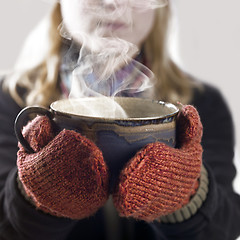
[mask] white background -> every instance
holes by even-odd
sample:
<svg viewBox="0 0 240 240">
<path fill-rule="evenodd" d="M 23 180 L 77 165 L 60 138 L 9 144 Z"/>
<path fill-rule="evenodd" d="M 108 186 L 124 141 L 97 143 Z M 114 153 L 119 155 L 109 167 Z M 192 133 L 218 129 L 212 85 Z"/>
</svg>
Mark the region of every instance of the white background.
<svg viewBox="0 0 240 240">
<path fill-rule="evenodd" d="M 184 69 L 201 79 L 209 82 L 220 88 L 228 103 L 233 115 L 236 130 L 237 150 L 240 151 L 240 109 L 239 105 L 240 73 L 239 67 L 240 57 L 240 16 L 239 12 L 240 8 L 240 0 L 171 0 L 175 3 L 179 31 L 178 38 L 178 42 L 177 61 Z M 26 36 L 35 25 L 49 9 L 50 4 L 50 0 L 1 0 L 0 5 L 0 69 L 7 69 L 12 67 Z"/>
</svg>

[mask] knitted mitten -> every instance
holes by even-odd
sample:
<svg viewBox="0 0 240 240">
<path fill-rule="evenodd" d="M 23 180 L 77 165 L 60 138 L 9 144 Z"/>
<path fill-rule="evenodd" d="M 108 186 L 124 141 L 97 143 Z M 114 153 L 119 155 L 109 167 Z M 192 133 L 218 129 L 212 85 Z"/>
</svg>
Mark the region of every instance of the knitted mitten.
<svg viewBox="0 0 240 240">
<path fill-rule="evenodd" d="M 38 116 L 23 129 L 23 135 L 35 152 L 30 154 L 19 144 L 19 150 L 17 155 L 18 177 L 27 197 L 32 201 L 37 208 L 45 212 L 53 215 L 75 219 L 81 219 L 89 216 L 95 213 L 106 201 L 108 197 L 108 171 L 101 152 L 94 143 L 74 131 L 68 130 L 62 130 L 56 137 L 54 135 L 50 121 L 47 117 L 40 117 Z"/>
<path fill-rule="evenodd" d="M 178 116 L 177 123 L 177 134 L 179 146 L 172 148 L 160 142 L 151 143 L 137 153 L 128 163 L 121 173 L 118 184 L 113 195 L 114 203 L 121 216 L 130 217 L 147 221 L 152 221 L 164 215 L 172 213 L 186 204 L 194 193 L 198 185 L 198 179 L 200 176 L 202 153 L 201 141 L 202 133 L 202 125 L 198 113 L 194 107 L 188 105 L 183 107 Z"/>
</svg>

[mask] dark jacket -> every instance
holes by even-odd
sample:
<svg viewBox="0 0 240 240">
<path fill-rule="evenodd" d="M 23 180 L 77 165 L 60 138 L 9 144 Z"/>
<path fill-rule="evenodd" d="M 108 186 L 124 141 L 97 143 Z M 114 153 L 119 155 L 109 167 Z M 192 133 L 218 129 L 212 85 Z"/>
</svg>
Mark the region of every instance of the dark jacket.
<svg viewBox="0 0 240 240">
<path fill-rule="evenodd" d="M 208 85 L 204 84 L 204 92 L 196 90 L 192 104 L 196 107 L 199 112 L 204 129 L 202 144 L 204 150 L 203 157 L 203 163 L 208 172 L 209 178 L 209 189 L 207 198 L 197 213 L 188 220 L 181 223 L 169 224 L 158 223 L 158 222 L 149 223 L 122 218 L 119 220 L 121 228 L 119 239 L 126 239 L 130 236 L 131 239 L 146 239 L 209 240 L 234 240 L 240 233 L 240 196 L 233 191 L 232 182 L 236 173 L 233 163 L 234 151 L 234 132 L 232 118 L 226 103 L 218 90 Z M 108 239 L 107 234 L 115 229 L 108 229 L 109 227 L 104 216 L 104 212 L 101 208 L 93 217 L 78 221 L 51 216 L 37 210 L 29 203 L 24 198 L 19 191 L 16 183 L 17 169 L 16 165 L 17 141 L 14 132 L 14 121 L 16 116 L 21 109 L 11 98 L 9 95 L 0 90 L 0 239 L 11 240 L 44 240 L 54 240 L 95 239 Z M 129 229 L 135 230 L 128 234 Z"/>
</svg>

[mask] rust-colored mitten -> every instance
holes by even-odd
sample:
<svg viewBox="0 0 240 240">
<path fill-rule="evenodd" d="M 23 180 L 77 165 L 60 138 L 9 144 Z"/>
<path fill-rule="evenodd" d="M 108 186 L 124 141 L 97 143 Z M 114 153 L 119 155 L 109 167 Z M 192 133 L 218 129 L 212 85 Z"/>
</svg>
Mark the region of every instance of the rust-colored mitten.
<svg viewBox="0 0 240 240">
<path fill-rule="evenodd" d="M 114 203 L 121 216 L 130 217 L 147 221 L 152 221 L 164 215 L 172 213 L 189 202 L 190 197 L 194 194 L 198 185 L 198 179 L 200 176 L 202 157 L 202 148 L 200 143 L 202 135 L 202 125 L 197 110 L 189 105 L 185 105 L 181 110 L 178 116 L 177 123 L 177 140 L 178 144 L 177 148 L 172 148 L 162 143 L 157 142 L 149 144 L 138 152 L 128 163 L 121 173 L 118 184 L 113 195 Z"/>
<path fill-rule="evenodd" d="M 62 130 L 56 137 L 54 135 L 50 121 L 46 116 L 38 116 L 23 129 L 23 134 L 25 138 L 36 153 L 29 153 L 25 151 L 23 147 L 19 144 L 18 158 L 17 161 L 19 179 L 26 194 L 31 200 L 37 208 L 52 215 L 74 219 L 81 219 L 89 216 L 95 213 L 105 203 L 108 198 L 108 171 L 101 152 L 94 143 L 72 130 Z"/>
</svg>

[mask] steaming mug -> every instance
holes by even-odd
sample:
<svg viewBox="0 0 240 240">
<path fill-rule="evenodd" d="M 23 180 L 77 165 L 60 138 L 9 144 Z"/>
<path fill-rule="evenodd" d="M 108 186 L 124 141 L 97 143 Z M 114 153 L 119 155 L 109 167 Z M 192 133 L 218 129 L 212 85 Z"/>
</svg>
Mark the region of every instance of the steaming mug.
<svg viewBox="0 0 240 240">
<path fill-rule="evenodd" d="M 104 158 L 109 168 L 110 176 L 110 183 L 114 185 L 114 183 L 125 163 L 129 161 L 136 153 L 136 152 L 149 143 L 159 141 L 173 147 L 175 146 L 176 117 L 179 110 L 175 105 L 161 101 L 157 101 L 153 100 L 136 98 L 120 97 L 114 98 L 114 102 L 111 97 L 88 97 L 84 98 L 59 100 L 54 102 L 50 105 L 50 110 L 39 107 L 26 107 L 19 113 L 15 121 L 15 132 L 19 141 L 28 152 L 33 152 L 29 144 L 24 138 L 22 134 L 22 128 L 27 122 L 31 114 L 45 115 L 49 117 L 52 121 L 56 134 L 64 128 L 77 131 L 91 140 L 102 150 Z"/>
</svg>

